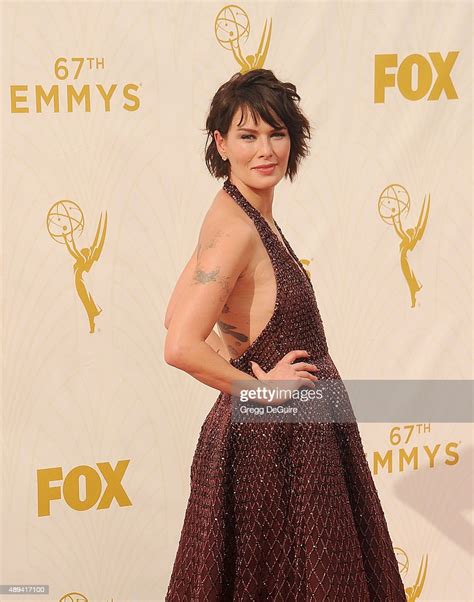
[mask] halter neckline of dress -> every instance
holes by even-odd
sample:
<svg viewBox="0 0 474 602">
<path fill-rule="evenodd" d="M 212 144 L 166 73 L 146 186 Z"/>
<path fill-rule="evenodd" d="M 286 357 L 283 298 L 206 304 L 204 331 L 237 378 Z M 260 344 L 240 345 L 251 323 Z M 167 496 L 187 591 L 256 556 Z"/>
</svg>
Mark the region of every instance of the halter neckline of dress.
<svg viewBox="0 0 474 602">
<path fill-rule="evenodd" d="M 252 205 L 245 197 L 236 185 L 231 182 L 228 177 L 224 183 L 223 187 L 238 204 L 245 206 L 252 215 L 252 219 L 254 218 L 264 225 L 280 246 L 294 262 L 296 266 L 308 279 L 310 281 L 309 277 L 303 265 L 294 252 L 275 219 L 273 220 L 276 227 L 282 238 L 282 241 L 279 238 L 270 226 L 268 222 L 257 208 Z"/>
</svg>

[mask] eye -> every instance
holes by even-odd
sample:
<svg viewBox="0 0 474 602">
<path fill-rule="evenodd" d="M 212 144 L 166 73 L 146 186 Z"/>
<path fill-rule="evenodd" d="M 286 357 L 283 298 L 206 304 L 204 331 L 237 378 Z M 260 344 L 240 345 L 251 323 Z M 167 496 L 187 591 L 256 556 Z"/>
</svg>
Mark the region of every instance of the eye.
<svg viewBox="0 0 474 602">
<path fill-rule="evenodd" d="M 284 137 L 287 135 L 283 132 L 276 132 L 271 135 L 273 136 Z M 247 139 L 254 138 L 254 136 L 250 134 L 246 134 L 248 135 L 242 135 L 241 138 L 243 139 Z"/>
</svg>

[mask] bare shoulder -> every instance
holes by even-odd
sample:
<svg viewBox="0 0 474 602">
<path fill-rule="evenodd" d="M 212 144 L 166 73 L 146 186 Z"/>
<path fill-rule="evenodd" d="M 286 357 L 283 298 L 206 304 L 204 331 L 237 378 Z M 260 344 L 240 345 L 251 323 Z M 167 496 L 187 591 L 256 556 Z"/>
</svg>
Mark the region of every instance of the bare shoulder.
<svg viewBox="0 0 474 602">
<path fill-rule="evenodd" d="M 206 255 L 214 257 L 222 252 L 250 256 L 253 250 L 256 238 L 256 230 L 250 219 L 245 213 L 224 190 L 219 190 L 215 196 L 205 216 L 201 225 L 195 252 L 197 261 L 203 260 Z"/>
<path fill-rule="evenodd" d="M 252 259 L 254 255 L 256 230 L 248 217 L 224 191 L 218 191 L 203 220 L 195 249 L 178 279 L 169 301 L 165 317 L 165 327 L 168 328 L 177 306 L 190 300 L 196 308 L 200 296 L 208 310 L 212 309 L 214 302 L 224 304 L 237 281 L 241 282 L 252 269 Z M 222 308 L 218 306 L 213 324 L 217 321 Z"/>
</svg>

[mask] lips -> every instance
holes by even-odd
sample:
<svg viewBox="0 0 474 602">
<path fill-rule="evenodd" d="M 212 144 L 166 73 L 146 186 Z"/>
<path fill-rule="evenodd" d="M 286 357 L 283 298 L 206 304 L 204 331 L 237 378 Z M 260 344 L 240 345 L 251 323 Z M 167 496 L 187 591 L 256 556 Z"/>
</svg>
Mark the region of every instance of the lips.
<svg viewBox="0 0 474 602">
<path fill-rule="evenodd" d="M 262 175 L 273 175 L 275 170 L 275 164 L 266 164 L 263 166 L 257 166 L 253 168 L 253 169 L 257 171 Z"/>
</svg>

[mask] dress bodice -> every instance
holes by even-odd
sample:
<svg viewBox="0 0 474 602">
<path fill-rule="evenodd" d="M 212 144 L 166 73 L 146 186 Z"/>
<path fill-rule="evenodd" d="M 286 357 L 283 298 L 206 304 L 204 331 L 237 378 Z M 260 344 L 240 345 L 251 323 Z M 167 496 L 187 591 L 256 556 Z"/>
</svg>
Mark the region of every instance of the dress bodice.
<svg viewBox="0 0 474 602">
<path fill-rule="evenodd" d="M 256 361 L 264 371 L 268 371 L 288 352 L 295 349 L 306 349 L 311 356 L 299 360 L 312 362 L 328 353 L 326 338 L 311 279 L 286 239 L 276 221 L 275 224 L 282 238 L 282 242 L 259 211 L 249 202 L 228 178 L 222 187 L 253 221 L 273 266 L 276 284 L 276 298 L 272 315 L 267 323 L 257 337 L 241 355 L 230 360 L 231 365 L 252 375 L 250 360 Z"/>
</svg>

